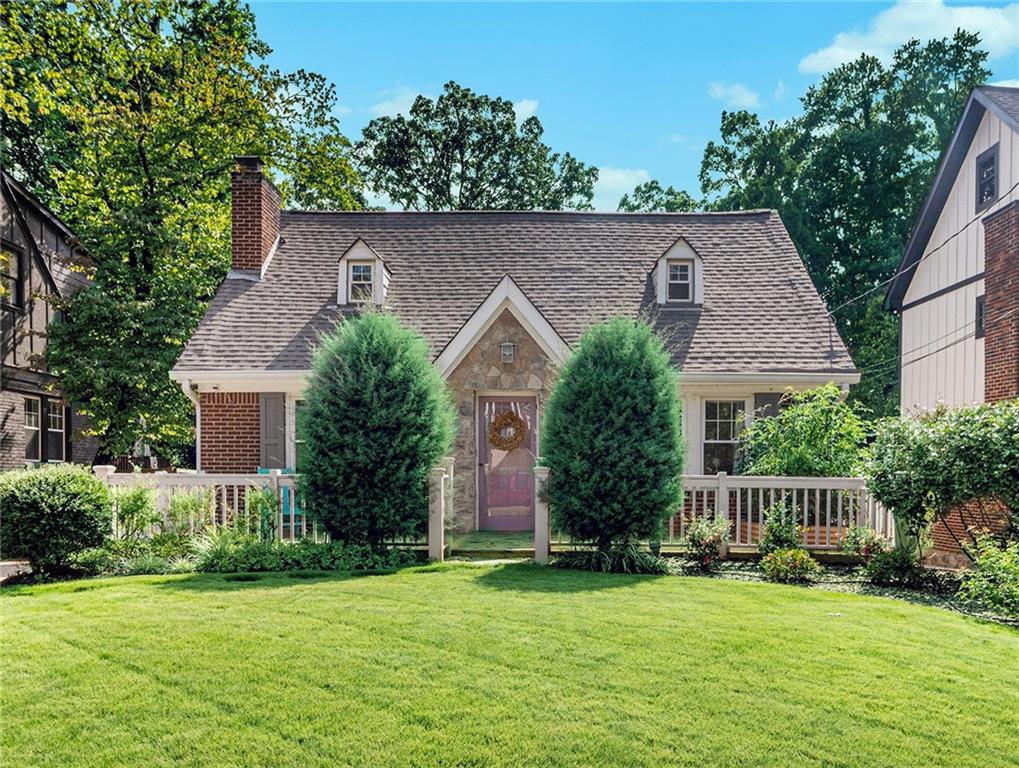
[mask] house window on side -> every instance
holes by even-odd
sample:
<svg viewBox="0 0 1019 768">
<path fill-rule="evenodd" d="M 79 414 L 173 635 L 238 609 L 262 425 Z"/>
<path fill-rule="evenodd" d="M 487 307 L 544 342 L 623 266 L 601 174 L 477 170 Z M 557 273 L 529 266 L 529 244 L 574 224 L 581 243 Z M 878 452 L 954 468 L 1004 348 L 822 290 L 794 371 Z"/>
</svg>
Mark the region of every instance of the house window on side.
<svg viewBox="0 0 1019 768">
<path fill-rule="evenodd" d="M 667 266 L 668 271 L 667 276 L 667 297 L 669 302 L 691 302 L 693 297 L 693 266 L 691 261 L 668 261 Z"/>
<path fill-rule="evenodd" d="M 984 337 L 986 328 L 986 305 L 984 296 L 978 296 L 976 300 L 975 317 L 975 337 L 980 338 Z"/>
<path fill-rule="evenodd" d="M 979 155 L 976 160 L 976 208 L 978 212 L 988 207 L 996 201 L 998 197 L 997 170 L 998 152 L 998 145 L 995 145 Z"/>
<path fill-rule="evenodd" d="M 24 402 L 25 460 L 36 462 L 41 460 L 41 402 L 39 398 L 25 397 Z"/>
<path fill-rule="evenodd" d="M 54 400 L 46 400 L 46 453 L 47 461 L 64 461 L 65 455 L 65 408 L 62 402 Z"/>
<path fill-rule="evenodd" d="M 711 400 L 705 402 L 705 424 L 703 454 L 703 474 L 715 474 L 719 472 L 734 472 L 737 443 L 744 421 L 745 400 Z"/>
<path fill-rule="evenodd" d="M 22 259 L 20 250 L 4 246 L 0 251 L 0 286 L 2 286 L 2 293 L 0 293 L 0 301 L 8 306 L 23 307 Z"/>
<path fill-rule="evenodd" d="M 352 264 L 350 268 L 350 299 L 351 303 L 365 303 L 372 301 L 373 291 L 372 268 L 371 264 Z"/>
</svg>

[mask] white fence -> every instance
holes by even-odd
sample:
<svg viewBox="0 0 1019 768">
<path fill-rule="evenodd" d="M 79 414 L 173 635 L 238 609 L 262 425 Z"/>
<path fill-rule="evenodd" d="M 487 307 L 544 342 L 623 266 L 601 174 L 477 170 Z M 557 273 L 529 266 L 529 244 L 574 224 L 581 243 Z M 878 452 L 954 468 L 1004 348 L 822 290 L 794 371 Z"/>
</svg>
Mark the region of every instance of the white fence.
<svg viewBox="0 0 1019 768">
<path fill-rule="evenodd" d="M 684 506 L 669 521 L 662 545 L 681 545 L 687 527 L 696 518 L 728 518 L 730 522 L 728 546 L 733 547 L 757 547 L 769 514 L 780 509 L 802 527 L 803 545 L 810 550 L 836 550 L 850 526 L 868 526 L 890 541 L 894 541 L 895 529 L 893 516 L 871 497 L 862 478 L 771 477 L 767 476 L 734 476 L 720 474 L 683 476 Z M 551 541 L 552 545 L 570 543 L 564 536 L 554 532 Z"/>
<path fill-rule="evenodd" d="M 301 498 L 296 475 L 273 470 L 266 474 L 197 473 L 193 472 L 115 473 L 113 466 L 95 466 L 94 473 L 112 488 L 144 487 L 153 490 L 159 520 L 149 523 L 141 534 L 148 535 L 167 530 L 194 534 L 210 528 L 227 528 L 248 533 L 260 533 L 266 508 L 272 509 L 273 518 L 270 526 L 273 537 L 283 541 L 294 542 L 303 539 L 326 542 L 329 536 L 308 518 Z M 428 536 L 387 542 L 395 546 L 427 547 L 433 559 L 441 559 L 444 546 L 444 520 L 452 505 L 452 458 L 434 469 L 430 480 Z M 115 538 L 127 535 L 128 520 L 115 502 L 112 529 Z"/>
</svg>

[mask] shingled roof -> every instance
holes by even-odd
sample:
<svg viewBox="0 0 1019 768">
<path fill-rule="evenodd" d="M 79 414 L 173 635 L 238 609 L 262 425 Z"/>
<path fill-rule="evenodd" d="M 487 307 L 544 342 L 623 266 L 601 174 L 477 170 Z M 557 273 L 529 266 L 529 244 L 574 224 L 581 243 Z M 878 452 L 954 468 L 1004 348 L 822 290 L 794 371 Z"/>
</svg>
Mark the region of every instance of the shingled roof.
<svg viewBox="0 0 1019 768">
<path fill-rule="evenodd" d="M 575 344 L 587 326 L 613 316 L 650 317 L 663 335 L 677 365 L 687 372 L 751 374 L 802 373 L 845 375 L 855 373 L 852 362 L 776 212 L 645 214 L 531 212 L 282 212 L 280 243 L 261 280 L 235 275 L 224 282 L 175 367 L 177 374 L 200 371 L 306 371 L 317 339 L 341 320 L 345 309 L 336 307 L 339 257 L 361 237 L 383 259 L 390 274 L 385 306 L 405 323 L 421 331 L 436 356 L 507 274 L 568 344 Z M 703 258 L 704 301 L 701 307 L 657 306 L 650 274 L 657 259 L 681 237 Z"/>
</svg>

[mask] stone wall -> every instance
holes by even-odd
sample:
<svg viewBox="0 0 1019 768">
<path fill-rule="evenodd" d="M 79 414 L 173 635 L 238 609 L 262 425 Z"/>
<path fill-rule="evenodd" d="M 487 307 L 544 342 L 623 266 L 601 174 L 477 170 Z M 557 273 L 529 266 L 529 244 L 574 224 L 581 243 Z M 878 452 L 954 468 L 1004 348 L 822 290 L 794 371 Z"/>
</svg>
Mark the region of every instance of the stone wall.
<svg viewBox="0 0 1019 768">
<path fill-rule="evenodd" d="M 459 421 L 454 451 L 455 458 L 453 512 L 455 528 L 461 531 L 474 530 L 477 508 L 476 472 L 478 467 L 477 430 L 475 407 L 477 394 L 523 393 L 532 394 L 537 398 L 539 427 L 543 416 L 545 403 L 558 375 L 558 369 L 509 310 L 505 310 L 447 378 L 453 392 Z M 516 345 L 513 363 L 501 363 L 500 343 L 511 341 Z"/>
</svg>

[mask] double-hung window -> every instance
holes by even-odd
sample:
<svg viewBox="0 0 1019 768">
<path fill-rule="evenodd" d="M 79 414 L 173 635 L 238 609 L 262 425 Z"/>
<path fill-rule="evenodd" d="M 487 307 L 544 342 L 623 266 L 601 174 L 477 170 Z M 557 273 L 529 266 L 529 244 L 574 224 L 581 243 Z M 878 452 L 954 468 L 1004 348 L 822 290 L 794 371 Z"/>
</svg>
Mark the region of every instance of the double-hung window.
<svg viewBox="0 0 1019 768">
<path fill-rule="evenodd" d="M 371 264 L 366 264 L 352 263 L 350 266 L 350 289 L 349 294 L 351 303 L 366 303 L 372 301 L 373 291 L 373 279 L 372 272 L 373 268 Z"/>
<path fill-rule="evenodd" d="M 669 302 L 691 302 L 693 298 L 693 262 L 686 260 L 669 260 L 667 264 L 667 297 Z"/>
<path fill-rule="evenodd" d="M 65 461 L 65 407 L 59 400 L 46 399 L 46 451 L 47 461 Z"/>
<path fill-rule="evenodd" d="M 25 460 L 33 462 L 41 461 L 41 400 L 36 397 L 26 397 L 23 404 L 24 416 L 25 444 Z"/>
<path fill-rule="evenodd" d="M 703 464 L 703 474 L 715 474 L 719 472 L 734 472 L 736 452 L 739 436 L 744 423 L 745 400 L 709 400 L 705 402 L 704 421 Z"/>
<path fill-rule="evenodd" d="M 994 203 L 998 198 L 998 183 L 997 176 L 998 154 L 998 146 L 997 144 L 979 155 L 976 160 L 976 211 L 980 212 Z"/>
</svg>

